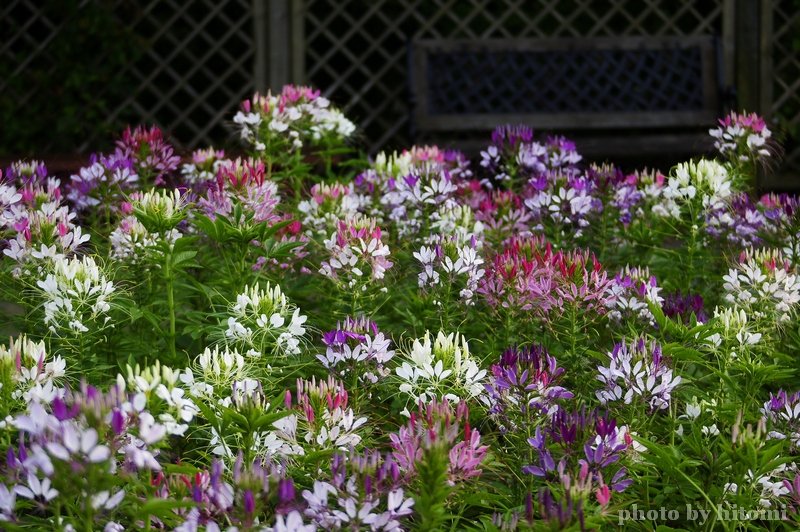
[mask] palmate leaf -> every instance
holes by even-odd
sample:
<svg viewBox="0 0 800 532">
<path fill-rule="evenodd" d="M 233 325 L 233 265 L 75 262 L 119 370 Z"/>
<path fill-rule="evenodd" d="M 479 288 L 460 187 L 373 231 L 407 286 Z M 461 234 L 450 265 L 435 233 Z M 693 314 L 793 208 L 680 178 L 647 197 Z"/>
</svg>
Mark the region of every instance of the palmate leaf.
<svg viewBox="0 0 800 532">
<path fill-rule="evenodd" d="M 286 257 L 290 255 L 290 251 L 306 244 L 302 242 L 277 242 L 274 238 L 270 238 L 265 241 L 262 241 L 263 249 L 262 254 L 268 259 L 277 259 Z"/>
</svg>

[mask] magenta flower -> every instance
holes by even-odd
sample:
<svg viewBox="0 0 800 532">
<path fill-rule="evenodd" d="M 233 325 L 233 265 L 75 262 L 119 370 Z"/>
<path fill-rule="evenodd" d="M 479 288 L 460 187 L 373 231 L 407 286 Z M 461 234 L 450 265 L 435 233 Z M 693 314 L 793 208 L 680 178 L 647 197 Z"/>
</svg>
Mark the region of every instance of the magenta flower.
<svg viewBox="0 0 800 532">
<path fill-rule="evenodd" d="M 166 184 L 165 176 L 176 170 L 180 162 L 180 157 L 174 154 L 173 147 L 163 139 L 163 134 L 157 126 L 153 126 L 148 130 L 144 125 L 140 125 L 135 130 L 131 130 L 130 126 L 122 133 L 122 139 L 117 142 L 117 149 L 116 156 L 121 159 L 132 158 L 136 163 L 138 174 L 144 177 L 146 181 L 159 185 Z"/>
<path fill-rule="evenodd" d="M 444 442 L 450 448 L 449 452 L 448 485 L 454 485 L 468 478 L 479 476 L 482 472 L 480 466 L 490 447 L 481 445 L 479 432 L 471 428 L 468 421 L 468 405 L 461 401 L 454 410 L 446 399 L 440 403 L 435 401 L 425 405 L 420 401 L 418 412 L 412 413 L 409 422 L 396 433 L 390 435 L 393 458 L 409 477 L 414 477 L 416 470 L 416 462 L 422 459 L 424 446 L 430 441 Z M 463 424 L 463 440 L 459 428 Z"/>
</svg>

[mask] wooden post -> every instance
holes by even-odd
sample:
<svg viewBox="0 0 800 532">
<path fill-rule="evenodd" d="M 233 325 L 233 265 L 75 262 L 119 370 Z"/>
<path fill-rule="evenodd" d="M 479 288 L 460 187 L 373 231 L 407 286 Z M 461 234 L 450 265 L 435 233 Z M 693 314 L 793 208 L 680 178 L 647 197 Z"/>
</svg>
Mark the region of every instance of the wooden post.
<svg viewBox="0 0 800 532">
<path fill-rule="evenodd" d="M 736 48 L 735 44 L 736 38 L 736 0 L 723 0 L 721 48 L 722 64 L 722 87 L 721 87 L 723 106 L 723 112 L 728 113 L 730 110 L 729 106 L 736 103 L 729 101 L 729 96 L 736 85 L 736 58 L 735 54 Z"/>
<path fill-rule="evenodd" d="M 290 83 L 291 45 L 290 34 L 289 0 L 269 0 L 268 19 L 268 83 L 273 92 L 279 92 L 285 84 Z"/>
<path fill-rule="evenodd" d="M 773 89 L 773 56 L 772 52 L 773 40 L 773 0 L 761 0 L 760 41 L 759 49 L 760 51 L 760 79 L 761 83 L 760 92 L 760 99 L 758 111 L 761 116 L 768 121 L 772 119 Z"/>
<path fill-rule="evenodd" d="M 305 74 L 305 4 L 304 0 L 291 0 L 291 82 L 297 85 L 302 85 L 306 83 Z"/>
<path fill-rule="evenodd" d="M 253 0 L 252 6 L 253 14 L 253 30 L 254 56 L 253 73 L 255 90 L 262 93 L 266 92 L 268 84 L 267 75 L 267 19 L 266 6 L 264 0 Z"/>
<path fill-rule="evenodd" d="M 736 49 L 735 53 L 736 63 L 736 83 L 738 94 L 739 111 L 755 112 L 759 111 L 760 98 L 759 91 L 761 87 L 759 62 L 760 56 L 760 28 L 761 2 L 770 0 L 736 0 Z"/>
</svg>

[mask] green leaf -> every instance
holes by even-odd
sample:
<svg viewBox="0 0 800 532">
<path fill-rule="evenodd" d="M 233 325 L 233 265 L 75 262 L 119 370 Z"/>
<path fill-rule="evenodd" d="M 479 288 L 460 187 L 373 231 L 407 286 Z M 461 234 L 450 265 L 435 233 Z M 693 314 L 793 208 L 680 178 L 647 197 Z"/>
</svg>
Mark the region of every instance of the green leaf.
<svg viewBox="0 0 800 532">
<path fill-rule="evenodd" d="M 180 508 L 187 508 L 195 505 L 194 501 L 182 501 L 158 498 L 151 499 L 148 499 L 139 509 L 136 516 L 143 519 L 149 516 L 155 516 L 160 518 L 175 509 Z"/>
</svg>

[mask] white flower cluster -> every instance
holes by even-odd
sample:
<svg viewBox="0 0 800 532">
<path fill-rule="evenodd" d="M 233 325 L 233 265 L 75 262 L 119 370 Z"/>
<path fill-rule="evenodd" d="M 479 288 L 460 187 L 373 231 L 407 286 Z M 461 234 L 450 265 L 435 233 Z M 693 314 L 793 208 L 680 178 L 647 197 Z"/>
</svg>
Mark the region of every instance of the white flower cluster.
<svg viewBox="0 0 800 532">
<path fill-rule="evenodd" d="M 385 193 L 381 196 L 380 201 L 389 214 L 387 218 L 395 224 L 399 236 L 420 234 L 424 224 L 432 222 L 436 223 L 443 214 L 459 207 L 453 195 L 457 192 L 457 185 L 452 181 L 450 173 L 439 166 L 432 165 L 416 166 L 412 167 L 409 174 L 389 181 Z"/>
<path fill-rule="evenodd" d="M 398 518 L 411 514 L 414 502 L 413 498 L 405 498 L 403 489 L 399 488 L 386 494 L 386 511 L 377 510 L 384 504 L 379 494 L 373 493 L 363 500 L 360 499 L 356 484 L 355 474 L 347 482 L 347 491 L 339 491 L 333 484 L 315 480 L 313 490 L 304 490 L 302 494 L 308 505 L 305 514 L 311 518 L 312 522 L 320 526 L 325 530 L 368 530 L 376 532 L 402 532 Z M 329 502 L 330 495 L 334 496 L 334 502 Z"/>
<path fill-rule="evenodd" d="M 117 227 L 110 233 L 109 238 L 111 246 L 109 257 L 116 261 L 130 261 L 133 265 L 139 262 L 158 244 L 159 238 L 150 233 L 135 216 L 128 216 L 120 221 Z M 167 241 L 172 244 L 183 235 L 178 230 L 174 229 L 164 235 Z"/>
<path fill-rule="evenodd" d="M 318 530 L 316 524 L 305 524 L 302 514 L 297 510 L 293 510 L 284 517 L 278 513 L 275 518 L 276 520 L 273 527 L 267 527 L 262 530 L 262 532 L 315 532 Z"/>
<path fill-rule="evenodd" d="M 681 381 L 681 376 L 673 376 L 673 371 L 663 359 L 660 346 L 654 342 L 648 346 L 642 338 L 629 344 L 623 343 L 615 345 L 614 350 L 608 354 L 610 359 L 608 367 L 600 366 L 596 377 L 605 387 L 595 393 L 602 405 L 616 401 L 623 400 L 625 404 L 631 404 L 636 396 L 641 397 L 649 406 L 651 410 L 665 409 L 669 407 L 672 392 Z"/>
<path fill-rule="evenodd" d="M 761 475 L 754 474 L 752 470 L 748 470 L 745 476 L 745 481 L 749 484 L 751 489 L 758 494 L 759 500 L 759 504 L 764 508 L 770 508 L 776 505 L 782 505 L 786 495 L 790 493 L 790 489 L 786 485 L 784 479 L 788 476 L 790 466 L 784 463 L 773 470 Z M 724 485 L 723 494 L 730 493 L 734 495 L 739 493 L 740 485 L 730 482 Z"/>
<path fill-rule="evenodd" d="M 357 215 L 361 207 L 369 203 L 369 199 L 353 192 L 352 187 L 343 185 L 337 181 L 331 184 L 322 183 L 314 185 L 311 189 L 311 198 L 300 202 L 297 209 L 303 214 L 302 224 L 306 227 L 308 236 L 327 235 L 335 228 L 338 221 Z"/>
<path fill-rule="evenodd" d="M 187 368 L 181 373 L 180 378 L 184 385 L 188 387 L 191 396 L 211 398 L 215 396 L 222 397 L 230 391 L 234 383 L 240 383 L 249 377 L 250 373 L 245 357 L 235 350 L 225 348 L 221 351 L 218 347 L 207 348 L 195 360 L 193 368 Z"/>
<path fill-rule="evenodd" d="M 179 380 L 183 381 L 185 375 L 157 362 L 153 366 L 144 368 L 127 366 L 127 378 L 120 374 L 117 378 L 117 384 L 122 390 L 126 389 L 133 394 L 131 400 L 123 407 L 123 411 L 141 414 L 146 411 L 156 415 L 166 434 L 181 436 L 187 431 L 188 425 L 199 411 L 192 399 L 186 396 L 185 390 L 178 385 Z"/>
<path fill-rule="evenodd" d="M 729 269 L 729 273 L 723 277 L 723 299 L 735 307 L 744 310 L 750 319 L 771 326 L 789 321 L 793 315 L 800 300 L 800 279 L 783 258 L 781 252 L 776 250 L 749 250 L 742 254 L 739 264 Z"/>
<path fill-rule="evenodd" d="M 113 282 L 107 279 L 105 274 L 90 256 L 79 258 L 55 258 L 52 268 L 48 272 L 45 279 L 37 281 L 37 285 L 41 290 L 41 294 L 45 301 L 43 306 L 45 314 L 44 322 L 52 332 L 61 335 L 65 333 L 70 335 L 81 334 L 90 330 L 87 325 L 92 325 L 99 330 L 108 326 L 110 305 L 110 301 L 115 290 Z"/>
<path fill-rule="evenodd" d="M 34 342 L 23 335 L 15 339 L 10 339 L 8 346 L 0 344 L 0 397 L 9 402 L 6 407 L 11 407 L 14 401 L 19 408 L 33 401 L 39 403 L 50 403 L 57 397 L 63 395 L 63 391 L 58 386 L 59 379 L 65 376 L 66 364 L 65 360 L 59 355 L 54 358 L 48 356 L 44 342 Z M 4 428 L 9 420 L 0 420 L 0 428 Z"/>
<path fill-rule="evenodd" d="M 440 244 L 430 247 L 424 246 L 412 255 L 422 264 L 422 270 L 418 276 L 419 287 L 425 289 L 435 289 L 444 283 L 446 287 L 459 287 L 459 297 L 466 305 L 473 305 L 479 282 L 485 274 L 485 269 L 481 266 L 484 262 L 478 253 L 477 242 L 474 236 L 465 242 L 458 238 L 444 237 Z M 437 300 L 437 305 L 442 302 Z"/>
<path fill-rule="evenodd" d="M 188 205 L 188 196 L 181 194 L 180 190 L 152 189 L 136 197 L 131 203 L 133 208 L 133 213 L 140 222 L 152 233 L 170 233 L 180 222 L 186 218 L 186 209 Z"/>
<path fill-rule="evenodd" d="M 555 179 L 551 179 L 548 188 L 535 191 L 530 198 L 526 199 L 524 203 L 538 219 L 548 217 L 557 224 L 574 224 L 578 227 L 575 232 L 577 237 L 582 234 L 582 229 L 587 227 L 591 224 L 586 217 L 598 208 L 591 193 L 592 185 L 590 181 L 584 177 L 561 176 L 557 175 Z"/>
<path fill-rule="evenodd" d="M 313 452 L 328 450 L 347 450 L 360 444 L 363 438 L 356 432 L 367 423 L 368 417 L 356 417 L 352 408 L 345 409 L 339 406 L 332 409 L 325 408 L 320 419 L 313 418 L 310 423 L 308 415 L 301 415 L 293 414 L 277 421 L 273 425 L 277 430 L 266 435 L 264 443 L 270 452 L 280 455 L 306 455 L 305 446 L 309 446 Z"/>
<path fill-rule="evenodd" d="M 449 202 L 445 202 L 432 217 L 431 230 L 429 235 L 423 235 L 423 242 L 434 245 L 443 235 L 464 241 L 469 241 L 475 238 L 475 246 L 479 251 L 483 244 L 481 237 L 483 236 L 484 226 L 483 222 L 474 220 L 474 210 L 469 205 L 458 205 L 454 206 Z"/>
<path fill-rule="evenodd" d="M 196 150 L 192 155 L 192 162 L 183 165 L 181 169 L 181 174 L 186 182 L 191 185 L 195 185 L 207 182 L 216 179 L 219 170 L 223 162 L 225 154 L 223 150 L 214 150 L 211 146 L 207 149 Z"/>
<path fill-rule="evenodd" d="M 407 405 L 411 403 L 414 409 L 419 402 L 427 403 L 446 400 L 452 403 L 457 403 L 463 399 L 481 396 L 485 391 L 486 370 L 482 370 L 470 355 L 467 339 L 458 333 L 446 335 L 441 330 L 432 343 L 429 331 L 422 339 L 414 339 L 410 351 L 402 352 L 404 360 L 395 370 L 400 382 L 399 391 L 408 396 Z M 410 413 L 407 406 L 402 413 L 408 417 Z"/>
<path fill-rule="evenodd" d="M 268 283 L 263 291 L 258 283 L 254 286 L 245 288 L 245 291 L 237 296 L 236 302 L 231 304 L 229 310 L 230 316 L 227 321 L 226 340 L 229 344 L 238 347 L 248 356 L 257 358 L 263 355 L 298 355 L 307 329 L 303 326 L 308 317 L 300 314 L 300 309 L 291 303 L 282 292 L 280 286 Z"/>
<path fill-rule="evenodd" d="M 40 185 L 29 185 L 20 190 L 8 185 L 0 185 L 0 235 L 8 237 L 8 246 L 3 253 L 21 264 L 33 259 L 48 260 L 73 254 L 83 244 L 89 240 L 90 236 L 83 233 L 80 227 L 74 224 L 75 213 L 62 203 L 58 179 L 48 178 Z"/>
<path fill-rule="evenodd" d="M 745 310 L 737 307 L 715 308 L 713 325 L 715 332 L 705 338 L 704 342 L 710 349 L 716 350 L 724 345 L 723 353 L 728 354 L 734 359 L 738 357 L 737 353 L 744 349 L 752 349 L 760 344 L 763 337 L 762 333 L 754 330 L 755 323 L 749 319 Z"/>
<path fill-rule="evenodd" d="M 771 131 L 767 128 L 763 119 L 754 114 L 749 115 L 732 113 L 725 119 L 720 121 L 721 127 L 710 129 L 709 134 L 716 139 L 714 145 L 723 155 L 729 158 L 737 158 L 741 161 L 748 161 L 751 156 L 764 157 L 770 157 L 771 153 L 767 146 L 772 136 Z"/>
<path fill-rule="evenodd" d="M 682 163 L 678 165 L 662 190 L 663 202 L 654 206 L 653 211 L 657 215 L 665 217 L 681 218 L 683 209 L 688 209 L 693 216 L 725 208 L 728 200 L 733 192 L 732 187 L 733 181 L 726 167 L 713 160 L 702 159 L 696 163 L 692 162 Z"/>
<path fill-rule="evenodd" d="M 107 157 L 102 157 L 97 161 L 93 155 L 93 161 L 89 166 L 81 168 L 78 173 L 71 176 L 71 185 L 67 197 L 77 209 L 82 210 L 99 207 L 112 209 L 111 205 L 106 204 L 119 197 L 122 190 L 135 188 L 139 177 L 134 168 L 120 151 Z"/>
<path fill-rule="evenodd" d="M 655 319 L 649 308 L 649 303 L 654 303 L 660 306 L 663 299 L 660 295 L 660 288 L 647 267 L 631 267 L 627 265 L 615 278 L 606 291 L 606 299 L 609 310 L 609 317 L 619 322 L 624 318 L 635 318 L 652 325 Z"/>
<path fill-rule="evenodd" d="M 240 126 L 241 138 L 254 146 L 257 151 L 264 151 L 270 141 L 270 137 L 283 136 L 289 140 L 291 149 L 302 149 L 304 139 L 310 139 L 315 145 L 326 139 L 336 139 L 340 141 L 349 138 L 356 130 L 355 124 L 344 116 L 342 112 L 330 106 L 330 101 L 305 87 L 286 86 L 280 96 L 269 93 L 265 96 L 256 93 L 251 101 L 244 101 L 242 110 L 235 115 L 233 121 Z"/>
<path fill-rule="evenodd" d="M 379 281 L 385 277 L 385 272 L 394 265 L 388 258 L 390 254 L 389 246 L 382 241 L 382 232 L 375 219 L 359 215 L 338 222 L 338 229 L 323 243 L 331 257 L 322 263 L 319 273 L 352 289 L 366 291 L 371 281 Z"/>
</svg>

